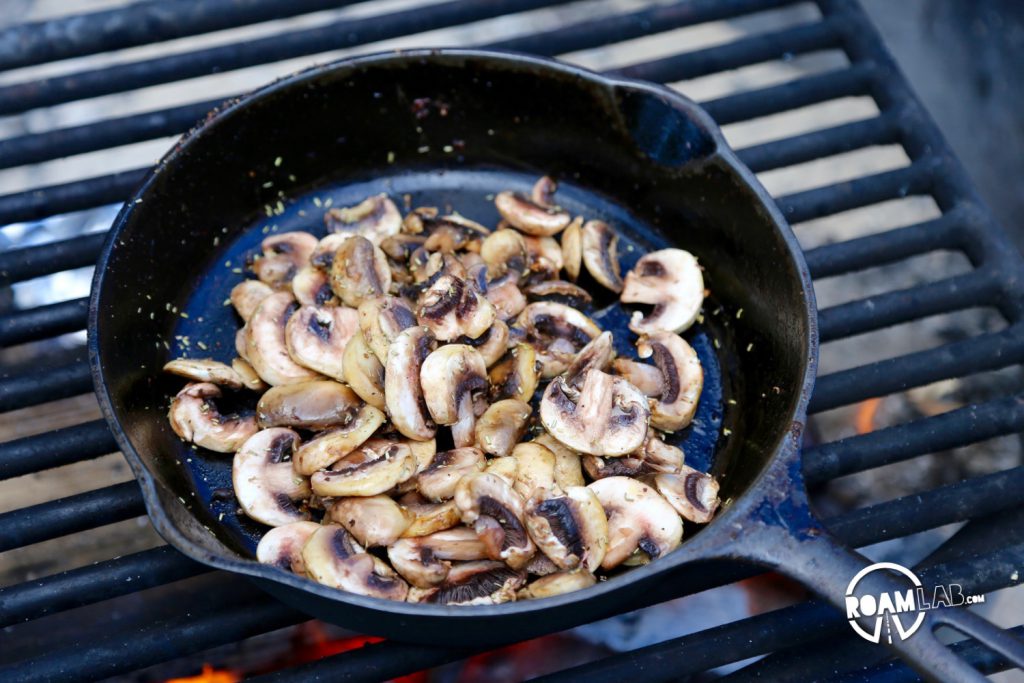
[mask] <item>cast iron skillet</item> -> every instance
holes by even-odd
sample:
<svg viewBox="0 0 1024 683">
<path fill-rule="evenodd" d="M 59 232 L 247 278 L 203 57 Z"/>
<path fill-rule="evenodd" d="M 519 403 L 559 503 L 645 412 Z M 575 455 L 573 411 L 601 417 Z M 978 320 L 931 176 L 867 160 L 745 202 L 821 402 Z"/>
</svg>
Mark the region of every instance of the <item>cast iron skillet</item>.
<svg viewBox="0 0 1024 683">
<path fill-rule="evenodd" d="M 799 447 L 818 351 L 812 284 L 796 240 L 768 195 L 729 149 L 713 121 L 692 102 L 660 86 L 601 76 L 549 60 L 504 53 L 434 50 L 380 54 L 320 66 L 276 82 L 211 114 L 162 159 L 116 219 L 97 266 L 90 307 L 89 347 L 95 384 L 104 414 L 138 478 L 154 526 L 169 543 L 198 562 L 253 577 L 268 593 L 314 616 L 368 633 L 441 645 L 504 643 L 586 622 L 663 597 L 701 590 L 725 561 L 746 560 L 784 571 L 841 606 L 845 587 L 866 561 L 835 544 L 810 513 L 801 477 Z M 412 205 L 449 205 L 488 225 L 498 220 L 490 196 L 501 189 L 524 189 L 545 172 L 560 180 L 559 202 L 574 213 L 607 219 L 622 233 L 624 271 L 645 251 L 675 244 L 694 252 L 705 267 L 711 294 L 704 322 L 686 333 L 706 367 L 707 383 L 695 424 L 678 437 L 690 464 L 717 474 L 726 506 L 704 530 L 689 529 L 683 547 L 650 565 L 624 572 L 587 590 L 543 600 L 469 608 L 397 603 L 340 592 L 254 561 L 254 547 L 263 529 L 238 514 L 230 492 L 230 457 L 187 448 L 167 426 L 166 405 L 182 382 L 160 375 L 160 366 L 183 353 L 231 360 L 237 320 L 224 301 L 244 262 L 267 232 L 306 229 L 322 235 L 324 204 L 348 205 L 381 190 Z M 895 646 L 913 665 L 937 677 L 978 675 L 931 636 L 931 626 L 942 622 L 1000 643 L 1001 632 L 963 611 L 930 612 L 925 629 Z M 604 328 L 615 331 L 620 353 L 631 353 L 633 337 L 625 328 L 627 313 L 606 296 L 594 314 Z M 873 593 L 893 581 L 869 576 Z"/>
</svg>

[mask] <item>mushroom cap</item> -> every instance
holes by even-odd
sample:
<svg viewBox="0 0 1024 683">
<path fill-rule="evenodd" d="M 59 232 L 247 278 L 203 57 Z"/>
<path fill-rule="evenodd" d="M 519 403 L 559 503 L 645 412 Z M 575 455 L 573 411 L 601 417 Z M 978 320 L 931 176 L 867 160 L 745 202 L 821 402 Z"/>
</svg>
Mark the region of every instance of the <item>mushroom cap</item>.
<svg viewBox="0 0 1024 683">
<path fill-rule="evenodd" d="M 310 306 L 336 305 L 338 301 L 331 287 L 329 277 L 325 271 L 313 265 L 305 265 L 298 270 L 291 282 L 292 292 L 300 304 Z"/>
<path fill-rule="evenodd" d="M 544 446 L 536 442 L 519 443 L 512 449 L 512 456 L 516 462 L 516 470 L 513 488 L 525 501 L 538 489 L 552 490 L 555 486 L 554 471 L 556 458 L 553 453 Z"/>
<path fill-rule="evenodd" d="M 489 473 L 477 473 L 464 476 L 457 485 L 454 499 L 464 523 L 471 525 L 486 546 L 490 558 L 505 561 L 511 568 L 518 569 L 524 566 L 534 554 L 536 549 L 523 524 L 523 500 L 502 477 Z"/>
<path fill-rule="evenodd" d="M 344 351 L 349 341 L 358 330 L 358 315 L 354 309 L 342 306 L 302 306 L 288 321 L 285 331 L 287 350 L 292 359 L 299 364 L 329 377 L 339 380 L 344 379 Z"/>
<path fill-rule="evenodd" d="M 243 384 L 245 388 L 255 391 L 264 391 L 268 389 L 268 385 L 262 380 L 248 361 L 241 357 L 237 357 L 232 360 L 231 366 Z"/>
<path fill-rule="evenodd" d="M 179 358 L 166 363 L 163 368 L 164 371 L 198 382 L 203 382 L 215 384 L 233 389 L 240 389 L 247 385 L 242 377 L 236 372 L 234 368 L 221 362 L 210 359 L 197 359 Z"/>
<path fill-rule="evenodd" d="M 488 388 L 486 364 L 478 351 L 471 346 L 459 344 L 447 344 L 430 353 L 423 362 L 419 375 L 426 406 L 433 420 L 439 425 L 452 425 L 453 439 L 457 447 L 470 446 L 474 443 L 474 430 L 476 419 L 486 408 L 486 393 Z"/>
<path fill-rule="evenodd" d="M 452 566 L 450 560 L 465 561 L 482 560 L 487 558 L 486 549 L 474 530 L 467 527 L 461 526 L 419 537 L 401 539 L 388 548 L 388 557 L 395 569 L 412 585 L 419 588 L 428 588 L 439 584 L 446 579 Z"/>
<path fill-rule="evenodd" d="M 649 412 L 646 398 L 640 391 L 624 380 L 593 369 L 583 373 L 581 388 L 577 390 L 569 386 L 563 377 L 558 377 L 550 383 L 543 396 L 540 407 L 540 419 L 548 433 L 573 450 L 591 455 L 618 456 L 633 452 L 642 445 L 646 437 Z"/>
<path fill-rule="evenodd" d="M 330 276 L 332 288 L 346 306 L 357 307 L 365 300 L 388 293 L 392 282 L 391 271 L 385 254 L 367 238 L 358 235 L 348 237 L 337 250 L 331 266 Z"/>
<path fill-rule="evenodd" d="M 595 571 L 603 561 L 609 542 L 608 520 L 595 493 L 586 487 L 573 486 L 558 494 L 549 489 L 537 489 L 527 502 L 525 510 L 525 523 L 530 536 L 540 549 L 559 569 L 572 569 L 583 565 L 588 571 Z"/>
<path fill-rule="evenodd" d="M 270 529 L 261 539 L 257 545 L 256 556 L 258 561 L 264 564 L 269 564 L 302 576 L 306 575 L 305 567 L 301 553 L 303 548 L 313 533 L 320 528 L 320 524 L 310 521 L 297 521 Z"/>
<path fill-rule="evenodd" d="M 554 195 L 557 190 L 557 182 L 549 176 L 545 175 L 538 179 L 531 188 L 530 199 L 539 206 L 547 208 L 556 208 L 557 206 L 554 200 Z"/>
<path fill-rule="evenodd" d="M 341 498 L 333 501 L 328 508 L 327 515 L 331 521 L 340 524 L 364 547 L 389 546 L 397 541 L 412 522 L 412 515 L 391 498 L 385 495 Z"/>
<path fill-rule="evenodd" d="M 691 346 L 679 335 L 667 332 L 656 332 L 639 340 L 637 346 L 639 355 L 643 358 L 652 357 L 662 376 L 662 386 L 657 399 L 651 401 L 651 425 L 668 433 L 681 429 L 690 424 L 696 411 L 703 386 L 703 372 L 698 356 Z"/>
<path fill-rule="evenodd" d="M 382 410 L 386 408 L 385 391 L 385 371 L 384 366 L 365 342 L 361 332 L 357 332 L 348 340 L 342 360 L 343 379 L 361 399 L 377 408 Z"/>
<path fill-rule="evenodd" d="M 369 439 L 385 420 L 383 412 L 369 405 L 364 404 L 359 407 L 344 424 L 318 434 L 312 439 L 306 442 L 296 451 L 293 463 L 296 472 L 308 476 L 328 467 L 345 457 Z"/>
<path fill-rule="evenodd" d="M 538 236 L 551 236 L 561 231 L 569 224 L 571 217 L 568 212 L 558 207 L 544 206 L 537 203 L 532 199 L 522 194 L 509 191 L 502 191 L 495 196 L 495 205 L 502 217 L 508 224 L 526 234 Z"/>
<path fill-rule="evenodd" d="M 311 481 L 314 492 L 321 496 L 339 497 L 356 496 L 371 496 L 386 492 L 413 476 L 416 470 L 416 462 L 409 447 L 405 444 L 384 441 L 380 443 L 363 444 L 334 464 L 331 470 L 315 472 L 312 477 Z"/>
<path fill-rule="evenodd" d="M 527 402 L 533 397 L 540 380 L 540 366 L 534 346 L 524 343 L 517 343 L 501 360 L 490 369 L 489 374 L 490 392 L 489 396 L 492 401 L 510 398 Z"/>
<path fill-rule="evenodd" d="M 320 374 L 296 362 L 289 353 L 286 338 L 286 326 L 299 306 L 290 292 L 278 292 L 263 299 L 250 318 L 245 327 L 245 358 L 267 384 L 274 386 L 288 384 L 320 378 Z"/>
<path fill-rule="evenodd" d="M 277 290 L 288 286 L 300 268 L 307 264 L 317 244 L 317 238 L 307 232 L 296 231 L 270 235 L 261 242 L 262 255 L 254 260 L 252 269 L 259 279 Z"/>
<path fill-rule="evenodd" d="M 417 325 L 417 319 L 411 305 L 405 299 L 388 295 L 365 300 L 358 308 L 358 325 L 366 343 L 381 362 L 386 363 L 389 347 L 396 337 L 404 330 Z"/>
<path fill-rule="evenodd" d="M 626 276 L 620 299 L 623 303 L 653 304 L 654 310 L 646 317 L 640 311 L 634 312 L 628 327 L 637 334 L 651 334 L 659 331 L 680 332 L 690 327 L 699 315 L 704 297 L 704 284 L 702 272 L 695 257 L 685 250 L 671 248 L 648 253 L 640 258 L 633 269 Z"/>
<path fill-rule="evenodd" d="M 580 454 L 566 446 L 545 431 L 533 439 L 533 441 L 547 448 L 555 457 L 554 476 L 556 485 L 561 489 L 565 489 L 571 486 L 584 486 L 585 482 L 582 474 L 581 459 Z"/>
<path fill-rule="evenodd" d="M 615 292 L 622 292 L 623 285 L 617 253 L 618 236 L 615 230 L 604 221 L 596 220 L 590 220 L 582 227 L 582 259 L 589 273 L 603 286 Z"/>
<path fill-rule="evenodd" d="M 516 590 L 524 584 L 526 577 L 524 572 L 517 571 L 499 562 L 491 561 L 464 562 L 451 568 L 445 581 L 440 585 L 427 589 L 410 588 L 407 601 L 454 605 L 467 605 L 496 604 L 515 600 Z"/>
<path fill-rule="evenodd" d="M 561 246 L 564 268 L 570 280 L 575 282 L 578 278 L 581 269 L 583 248 L 582 234 L 583 218 L 577 217 L 566 227 L 561 236 Z"/>
<path fill-rule="evenodd" d="M 516 320 L 516 326 L 525 332 L 525 341 L 535 348 L 538 360 L 541 364 L 541 377 L 552 378 L 564 371 L 578 352 L 592 340 L 601 334 L 601 330 L 592 320 L 576 309 L 554 302 L 537 302 L 528 304 Z"/>
<path fill-rule="evenodd" d="M 379 245 L 385 238 L 395 235 L 400 231 L 402 224 L 401 214 L 392 200 L 382 193 L 368 198 L 353 207 L 330 208 L 323 217 L 327 228 L 331 233 L 362 236 L 375 245 Z"/>
<path fill-rule="evenodd" d="M 477 447 L 489 455 L 500 456 L 507 456 L 523 436 L 532 413 L 532 407 L 527 403 L 517 399 L 504 399 L 490 405 L 475 423 L 475 442 Z"/>
<path fill-rule="evenodd" d="M 413 327 L 402 331 L 395 339 L 389 348 L 384 377 L 384 396 L 388 414 L 394 427 L 403 435 L 414 440 L 428 440 L 434 438 L 436 428 L 430 417 L 424 399 L 424 392 L 421 382 L 421 368 L 435 346 L 433 334 L 426 327 Z"/>
<path fill-rule="evenodd" d="M 252 314 L 264 299 L 274 293 L 274 289 L 262 281 L 247 279 L 234 286 L 230 293 L 230 301 L 243 321 L 248 321 Z"/>
<path fill-rule="evenodd" d="M 674 509 L 685 519 L 700 524 L 710 522 L 720 503 L 718 496 L 719 483 L 709 475 L 684 465 L 679 474 L 659 474 L 653 478 L 655 487 Z"/>
<path fill-rule="evenodd" d="M 232 465 L 232 478 L 235 495 L 241 508 L 249 518 L 270 526 L 279 526 L 310 519 L 309 511 L 299 507 L 295 503 L 309 497 L 311 492 L 308 479 L 294 472 L 290 458 L 301 442 L 299 435 L 292 430 L 285 428 L 270 428 L 258 432 L 245 441 L 235 454 Z"/>
<path fill-rule="evenodd" d="M 527 269 L 528 256 L 526 244 L 521 233 L 515 230 L 505 228 L 494 231 L 484 239 L 481 246 L 480 255 L 487 267 L 486 271 L 488 276 L 492 278 L 500 277 L 510 270 L 522 273 Z"/>
<path fill-rule="evenodd" d="M 404 601 L 408 593 L 408 585 L 383 561 L 367 553 L 341 525 L 327 524 L 315 531 L 303 549 L 302 554 L 309 577 L 322 584 L 357 594 L 393 600 Z"/>
<path fill-rule="evenodd" d="M 430 329 L 439 340 L 449 341 L 464 335 L 473 339 L 478 337 L 488 330 L 495 318 L 495 307 L 473 287 L 462 278 L 445 273 L 424 290 L 418 300 L 417 315 L 419 322 Z"/>
<path fill-rule="evenodd" d="M 562 571 L 545 575 L 531 582 L 517 593 L 517 599 L 524 600 L 545 598 L 587 588 L 595 585 L 596 579 L 592 573 L 586 570 L 577 569 L 569 571 Z"/>
<path fill-rule="evenodd" d="M 280 426 L 310 430 L 321 430 L 349 422 L 361 406 L 360 398 L 346 385 L 331 380 L 312 380 L 304 382 L 269 388 L 262 396 L 257 405 L 257 417 L 261 428 Z"/>
<path fill-rule="evenodd" d="M 169 421 L 174 432 L 184 440 L 216 452 L 231 453 L 258 431 L 255 415 L 243 415 L 222 416 L 217 409 L 214 400 L 222 396 L 221 390 L 216 385 L 209 383 L 189 383 L 172 400 L 169 412 Z"/>
<path fill-rule="evenodd" d="M 419 492 L 428 499 L 438 502 L 453 498 L 458 483 L 465 475 L 483 470 L 486 463 L 485 455 L 479 450 L 471 447 L 462 447 L 437 453 L 428 466 L 417 475 L 416 482 Z"/>
<path fill-rule="evenodd" d="M 587 488 L 594 492 L 601 504 L 607 517 L 608 523 L 609 544 L 601 566 L 607 570 L 618 566 L 638 550 L 653 560 L 670 552 L 680 545 L 683 531 L 680 517 L 672 507 L 653 487 L 631 478 L 616 476 L 601 479 L 590 484 Z"/>
</svg>

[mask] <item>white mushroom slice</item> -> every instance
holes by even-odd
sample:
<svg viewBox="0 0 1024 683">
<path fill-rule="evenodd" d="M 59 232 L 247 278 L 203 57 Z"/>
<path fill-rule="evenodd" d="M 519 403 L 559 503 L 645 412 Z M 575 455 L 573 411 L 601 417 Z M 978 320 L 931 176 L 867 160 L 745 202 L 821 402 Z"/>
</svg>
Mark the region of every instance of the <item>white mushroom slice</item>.
<svg viewBox="0 0 1024 683">
<path fill-rule="evenodd" d="M 421 219 L 428 236 L 424 244 L 424 248 L 429 251 L 438 251 L 449 253 L 468 248 L 474 243 L 478 245 L 490 234 L 489 230 L 480 224 L 456 213 L 451 215 L 427 218 Z"/>
<path fill-rule="evenodd" d="M 363 236 L 375 245 L 379 245 L 385 238 L 395 235 L 400 231 L 402 224 L 402 217 L 394 203 L 384 193 L 369 197 L 355 206 L 329 209 L 323 218 L 327 228 L 331 233 Z"/>
<path fill-rule="evenodd" d="M 408 585 L 383 561 L 366 552 L 341 525 L 334 524 L 324 525 L 313 534 L 303 549 L 302 554 L 307 573 L 316 582 L 352 593 L 386 599 L 404 601 L 408 593 Z"/>
<path fill-rule="evenodd" d="M 221 390 L 215 385 L 210 383 L 189 383 L 172 400 L 169 412 L 169 421 L 174 432 L 184 440 L 216 452 L 231 453 L 258 431 L 255 415 L 221 415 L 213 401 L 222 396 Z"/>
<path fill-rule="evenodd" d="M 623 285 L 617 253 L 618 237 L 614 230 L 607 223 L 597 220 L 590 220 L 582 227 L 582 255 L 583 261 L 589 273 L 603 286 L 615 292 L 622 292 Z"/>
<path fill-rule="evenodd" d="M 585 307 L 591 304 L 593 300 L 591 295 L 585 289 L 574 283 L 562 280 L 547 280 L 529 285 L 524 291 L 529 302 L 546 301 L 552 301 L 564 304 L 577 309 Z"/>
<path fill-rule="evenodd" d="M 555 458 L 553 453 L 541 444 L 534 442 L 528 442 L 515 445 L 511 455 L 516 461 L 516 473 L 513 488 L 524 500 L 529 498 L 537 489 L 552 490 L 555 486 L 554 474 Z"/>
<path fill-rule="evenodd" d="M 246 324 L 237 330 L 235 337 L 235 346 L 236 352 L 241 359 L 248 363 L 248 351 L 247 347 L 248 329 L 248 325 Z M 249 365 L 250 369 L 252 366 L 250 363 Z M 255 372 L 254 367 L 252 372 Z M 259 377 L 257 373 L 257 378 Z"/>
<path fill-rule="evenodd" d="M 436 439 L 430 439 L 425 441 L 408 440 L 407 443 L 412 451 L 417 463 L 417 473 L 421 472 L 428 467 L 433 460 L 436 454 Z"/>
<path fill-rule="evenodd" d="M 488 376 L 490 385 L 490 398 L 493 402 L 508 398 L 529 402 L 535 393 L 540 380 L 540 370 L 535 349 L 531 345 L 524 343 L 517 343 L 498 363 L 491 368 Z"/>
<path fill-rule="evenodd" d="M 386 408 L 385 393 L 385 367 L 368 346 L 360 333 L 354 333 L 346 346 L 343 358 L 343 379 L 359 396 L 364 401 L 382 410 Z"/>
<path fill-rule="evenodd" d="M 570 280 L 574 282 L 578 279 L 581 269 L 583 249 L 582 227 L 584 222 L 582 217 L 576 217 L 563 232 L 561 236 L 561 246 L 564 268 Z"/>
<path fill-rule="evenodd" d="M 581 389 L 571 388 L 561 376 L 552 381 L 545 392 L 540 407 L 540 419 L 546 430 L 559 441 L 577 452 L 603 456 L 620 456 L 637 450 L 646 439 L 649 414 L 646 397 L 626 381 L 597 370 L 589 370 L 583 374 Z"/>
<path fill-rule="evenodd" d="M 472 526 L 485 545 L 491 559 L 504 561 L 515 570 L 523 567 L 535 553 L 536 549 L 523 524 L 523 500 L 504 479 L 494 474 L 478 473 L 463 477 L 456 488 L 455 500 L 464 523 Z"/>
<path fill-rule="evenodd" d="M 206 382 L 234 389 L 242 389 L 245 385 L 243 379 L 232 367 L 218 361 L 210 359 L 192 359 L 182 358 L 170 361 L 163 367 L 164 371 L 198 382 Z"/>
<path fill-rule="evenodd" d="M 312 477 L 312 490 L 321 496 L 341 497 L 354 496 L 371 496 L 386 492 L 415 475 L 416 463 L 411 451 L 407 445 L 400 443 L 383 442 L 371 448 L 369 444 L 364 444 L 334 464 L 332 470 L 316 472 Z"/>
<path fill-rule="evenodd" d="M 651 560 L 664 556 L 680 545 L 683 531 L 679 515 L 651 486 L 627 477 L 608 477 L 591 483 L 588 488 L 595 493 L 608 518 L 609 544 L 601 566 L 605 570 L 614 568 L 625 561 L 637 550 Z"/>
<path fill-rule="evenodd" d="M 401 502 L 404 510 L 413 518 L 410 525 L 403 534 L 404 538 L 420 537 L 451 528 L 461 523 L 461 516 L 453 499 L 442 503 L 429 503 L 424 498 L 422 502 L 405 502 L 404 496 Z"/>
<path fill-rule="evenodd" d="M 563 266 L 563 260 L 561 247 L 557 241 L 552 237 L 525 236 L 524 241 L 527 247 L 528 259 L 528 279 L 557 279 Z"/>
<path fill-rule="evenodd" d="M 514 271 L 518 274 L 526 271 L 528 263 L 528 256 L 526 244 L 521 233 L 511 229 L 500 229 L 493 232 L 484 239 L 481 246 L 480 255 L 487 266 L 487 275 L 491 278 L 497 278 L 509 271 Z"/>
<path fill-rule="evenodd" d="M 627 273 L 620 299 L 624 303 L 637 303 L 654 305 L 653 311 L 645 317 L 641 311 L 634 312 L 628 327 L 637 334 L 650 334 L 660 331 L 681 332 L 690 327 L 698 316 L 703 302 L 705 291 L 702 272 L 695 258 L 688 252 L 678 249 L 666 249 L 649 253 L 640 258 L 633 270 Z"/>
<path fill-rule="evenodd" d="M 332 289 L 327 273 L 321 269 L 311 265 L 306 265 L 299 269 L 291 283 L 293 293 L 301 305 L 308 306 L 320 306 L 333 305 L 339 303 Z"/>
<path fill-rule="evenodd" d="M 557 190 L 557 184 L 555 180 L 549 176 L 541 176 L 535 183 L 531 189 L 530 197 L 533 203 L 546 208 L 558 208 L 554 200 L 554 195 Z"/>
<path fill-rule="evenodd" d="M 239 356 L 232 360 L 232 368 L 242 382 L 245 388 L 255 391 L 264 391 L 269 387 L 259 376 L 249 362 Z"/>
<path fill-rule="evenodd" d="M 294 522 L 311 519 L 308 511 L 297 503 L 310 497 L 309 479 L 294 473 L 290 459 L 301 440 L 297 433 L 287 428 L 272 428 L 258 432 L 241 445 L 234 457 L 232 467 L 232 477 L 234 492 L 240 506 L 246 515 L 254 520 L 270 526 L 281 526 Z"/>
<path fill-rule="evenodd" d="M 495 310 L 491 303 L 461 278 L 447 274 L 440 277 L 421 293 L 418 303 L 417 314 L 420 323 L 428 327 L 440 341 L 449 341 L 464 335 L 473 339 L 478 338 L 488 330 L 495 318 Z"/>
<path fill-rule="evenodd" d="M 417 319 L 411 305 L 401 297 L 383 296 L 366 300 L 359 307 L 358 312 L 359 328 L 366 343 L 382 363 L 386 363 L 389 346 L 401 332 L 417 325 Z"/>
<path fill-rule="evenodd" d="M 342 306 L 303 306 L 290 318 L 286 326 L 285 335 L 288 353 L 298 364 L 337 380 L 344 379 L 344 352 L 349 341 L 358 330 L 358 314 L 354 309 Z"/>
<path fill-rule="evenodd" d="M 500 360 L 508 349 L 509 329 L 507 325 L 499 319 L 495 319 L 489 330 L 476 339 L 465 337 L 458 338 L 457 342 L 466 344 L 476 349 L 480 354 L 488 368 Z"/>
<path fill-rule="evenodd" d="M 397 541 L 412 522 L 412 516 L 396 502 L 385 494 L 376 496 L 343 498 L 335 500 L 328 508 L 327 515 L 330 520 L 341 525 L 362 545 L 366 547 L 389 546 Z"/>
<path fill-rule="evenodd" d="M 551 236 L 561 231 L 570 223 L 571 217 L 568 212 L 558 207 L 542 206 L 531 199 L 519 193 L 504 191 L 495 196 L 495 205 L 501 215 L 508 224 L 529 235 L 544 236 Z"/>
<path fill-rule="evenodd" d="M 594 369 L 602 371 L 607 370 L 614 356 L 613 339 L 611 332 L 605 331 L 596 337 L 580 350 L 565 371 L 565 380 L 568 385 L 574 388 L 579 388 L 583 375 L 587 370 Z"/>
<path fill-rule="evenodd" d="M 540 599 L 591 587 L 597 582 L 593 574 L 585 570 L 572 570 L 559 572 L 543 576 L 530 583 L 524 588 L 518 591 L 517 598 L 521 600 Z"/>
<path fill-rule="evenodd" d="M 651 400 L 651 426 L 669 432 L 681 429 L 690 424 L 696 411 L 703 386 L 703 371 L 697 354 L 687 342 L 675 333 L 657 332 L 639 340 L 637 346 L 639 355 L 643 358 L 652 357 L 663 379 L 661 390 L 656 400 Z"/>
<path fill-rule="evenodd" d="M 295 362 L 288 351 L 286 339 L 286 326 L 298 307 L 291 293 L 279 292 L 264 299 L 252 315 L 246 326 L 245 357 L 265 382 L 274 386 L 306 381 L 321 378 L 320 374 Z"/>
<path fill-rule="evenodd" d="M 248 321 L 259 305 L 264 299 L 274 293 L 274 289 L 268 285 L 258 280 L 244 280 L 232 288 L 230 295 L 230 301 L 243 321 Z"/>
<path fill-rule="evenodd" d="M 362 405 L 345 424 L 320 433 L 302 445 L 296 452 L 293 462 L 296 473 L 308 476 L 328 467 L 340 460 L 365 443 L 386 420 L 383 412 L 369 405 Z"/>
<path fill-rule="evenodd" d="M 524 518 L 526 527 L 531 537 L 540 549 L 559 569 L 571 569 L 581 566 L 592 572 L 599 568 L 604 558 L 609 542 L 608 520 L 595 493 L 586 487 L 568 487 L 563 493 L 554 493 L 550 490 L 538 489 L 527 501 Z"/>
<path fill-rule="evenodd" d="M 528 305 L 517 319 L 516 326 L 525 332 L 525 342 L 534 347 L 541 366 L 541 377 L 547 379 L 554 377 L 565 371 L 577 353 L 602 332 L 600 328 L 589 318 L 577 310 L 556 302 L 537 302 Z"/>
<path fill-rule="evenodd" d="M 504 399 L 490 405 L 476 422 L 475 433 L 475 445 L 489 455 L 506 456 L 510 454 L 525 432 L 532 410 L 529 404 L 517 399 Z"/>
<path fill-rule="evenodd" d="M 300 268 L 307 264 L 317 244 L 317 238 L 308 233 L 298 231 L 272 235 L 264 239 L 261 244 L 262 254 L 255 259 L 252 265 L 252 270 L 261 281 L 276 289 L 280 289 L 288 286 Z"/>
<path fill-rule="evenodd" d="M 256 556 L 259 562 L 275 566 L 302 576 L 306 576 L 305 566 L 301 554 L 303 548 L 313 533 L 320 528 L 320 524 L 310 521 L 297 521 L 270 529 L 260 540 L 257 547 Z"/>
<path fill-rule="evenodd" d="M 395 570 L 413 586 L 420 588 L 429 588 L 443 582 L 447 577 L 452 566 L 451 561 L 470 561 L 487 559 L 486 549 L 474 530 L 467 527 L 457 527 L 420 537 L 400 539 L 388 548 L 388 558 Z"/>
<path fill-rule="evenodd" d="M 365 300 L 388 293 L 391 286 L 391 274 L 386 255 L 376 246 L 366 238 L 359 236 L 354 236 L 346 239 L 336 253 L 331 266 L 330 277 L 332 289 L 346 306 L 357 307 Z"/>
<path fill-rule="evenodd" d="M 257 417 L 261 427 L 279 426 L 311 430 L 321 430 L 351 422 L 361 405 L 360 399 L 349 387 L 337 382 L 325 380 L 314 380 L 271 388 L 263 394 L 257 406 Z"/>
<path fill-rule="evenodd" d="M 537 436 L 533 441 L 547 448 L 555 457 L 554 476 L 556 485 L 563 489 L 573 486 L 584 486 L 585 482 L 583 477 L 580 454 L 567 447 L 552 436 L 546 432 Z"/>
<path fill-rule="evenodd" d="M 423 327 L 415 327 L 404 330 L 396 337 L 389 348 L 384 379 L 385 390 L 384 395 L 389 416 L 393 425 L 402 435 L 414 440 L 427 440 L 435 438 L 436 428 L 428 413 L 421 384 L 421 368 L 435 346 L 435 340 L 430 331 Z"/>
<path fill-rule="evenodd" d="M 711 521 L 720 503 L 718 496 L 719 483 L 709 475 L 684 465 L 679 474 L 658 474 L 654 479 L 655 487 L 668 502 L 684 519 L 701 524 Z"/>
<path fill-rule="evenodd" d="M 449 572 L 447 578 L 442 584 L 428 589 L 410 588 L 407 601 L 451 605 L 472 605 L 495 604 L 514 601 L 517 589 L 525 583 L 525 573 L 510 568 L 499 562 L 487 561 L 461 563 L 455 566 Z"/>
<path fill-rule="evenodd" d="M 517 459 L 511 456 L 496 457 L 489 459 L 484 471 L 501 477 L 511 486 L 515 484 L 518 467 Z"/>
<path fill-rule="evenodd" d="M 646 469 L 653 472 L 664 473 L 680 473 L 684 467 L 685 453 L 679 448 L 666 443 L 655 433 L 651 433 L 644 445 L 642 456 Z"/>
<path fill-rule="evenodd" d="M 422 495 L 435 502 L 451 499 L 454 495 L 457 484 L 466 475 L 482 471 L 486 463 L 485 455 L 476 448 L 463 447 L 437 453 L 428 467 L 418 474 L 416 478 L 417 488 Z"/>
<path fill-rule="evenodd" d="M 426 406 L 435 423 L 450 426 L 455 447 L 473 446 L 476 418 L 486 410 L 486 395 L 488 387 L 486 366 L 480 354 L 470 346 L 457 344 L 448 344 L 430 353 L 423 362 L 420 371 L 420 381 Z"/>
<path fill-rule="evenodd" d="M 519 287 L 520 271 L 514 270 L 508 270 L 505 274 L 495 279 L 486 281 L 486 288 L 477 287 L 490 304 L 494 307 L 496 319 L 507 321 L 512 319 L 521 313 L 528 303 L 526 298 Z"/>
<path fill-rule="evenodd" d="M 612 364 L 613 373 L 624 378 L 639 389 L 649 397 L 657 397 L 662 393 L 664 379 L 660 371 L 655 367 L 649 364 L 623 358 L 616 358 Z"/>
<path fill-rule="evenodd" d="M 317 246 L 310 258 L 311 265 L 320 269 L 327 273 L 331 271 L 334 259 L 337 252 L 351 235 L 344 233 L 333 233 L 325 236 L 319 241 Z"/>
</svg>

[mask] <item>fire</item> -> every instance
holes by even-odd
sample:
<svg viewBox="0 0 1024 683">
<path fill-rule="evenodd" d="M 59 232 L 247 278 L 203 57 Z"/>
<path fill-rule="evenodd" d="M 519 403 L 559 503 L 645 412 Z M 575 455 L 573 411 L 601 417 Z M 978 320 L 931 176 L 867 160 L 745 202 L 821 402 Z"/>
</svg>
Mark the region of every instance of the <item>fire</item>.
<svg viewBox="0 0 1024 683">
<path fill-rule="evenodd" d="M 855 426 L 857 434 L 866 434 L 874 431 L 874 425 L 875 417 L 882 402 L 883 398 L 872 398 L 862 402 L 856 411 Z"/>
<path fill-rule="evenodd" d="M 237 683 L 242 680 L 241 676 L 233 671 L 216 669 L 210 664 L 204 662 L 201 673 L 195 676 L 167 679 L 166 683 Z"/>
</svg>

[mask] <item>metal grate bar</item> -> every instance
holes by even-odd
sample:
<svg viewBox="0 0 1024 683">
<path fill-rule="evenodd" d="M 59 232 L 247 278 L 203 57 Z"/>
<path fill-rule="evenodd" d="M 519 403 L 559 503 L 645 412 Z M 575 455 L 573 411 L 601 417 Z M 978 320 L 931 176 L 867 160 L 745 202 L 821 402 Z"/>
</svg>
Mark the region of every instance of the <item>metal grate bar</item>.
<svg viewBox="0 0 1024 683">
<path fill-rule="evenodd" d="M 149 168 L 141 168 L 59 184 L 0 196 L 0 225 L 17 222 L 37 220 L 51 216 L 123 201 L 133 192 L 142 181 Z"/>
<path fill-rule="evenodd" d="M 85 328 L 87 319 L 88 298 L 81 298 L 14 312 L 0 317 L 0 347 L 13 345 L 51 337 Z"/>
<path fill-rule="evenodd" d="M 135 480 L 0 514 L 0 552 L 32 544 L 139 516 L 145 512 L 141 493 Z"/>
<path fill-rule="evenodd" d="M 94 265 L 106 236 L 105 233 L 92 233 L 36 246 L 28 247 L 0 252 L 0 285 L 23 281 L 56 272 Z"/>
<path fill-rule="evenodd" d="M 108 426 L 102 419 L 89 422 L 11 441 L 0 443 L 0 481 L 27 474 L 86 460 L 117 451 L 118 447 Z"/>
<path fill-rule="evenodd" d="M 83 358 L 78 361 L 54 368 L 40 371 L 30 371 L 14 376 L 0 377 L 0 412 L 36 405 L 50 401 L 86 393 L 92 390 L 92 380 L 87 360 Z"/>
</svg>

